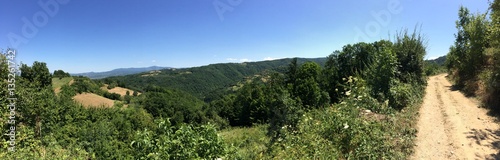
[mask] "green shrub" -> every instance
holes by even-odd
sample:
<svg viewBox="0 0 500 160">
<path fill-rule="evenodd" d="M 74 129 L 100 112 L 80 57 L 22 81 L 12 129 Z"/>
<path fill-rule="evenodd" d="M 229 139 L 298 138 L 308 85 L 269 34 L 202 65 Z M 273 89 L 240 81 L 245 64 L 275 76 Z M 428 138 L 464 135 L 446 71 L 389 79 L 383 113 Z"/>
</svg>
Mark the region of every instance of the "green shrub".
<svg viewBox="0 0 500 160">
<path fill-rule="evenodd" d="M 185 124 L 175 127 L 171 125 L 168 119 L 166 120 L 157 120 L 158 127 L 158 131 L 154 132 L 149 130 L 138 131 L 131 145 L 134 149 L 134 155 L 136 159 L 213 159 L 225 156 L 227 149 L 222 139 L 218 134 L 214 126 L 209 124 L 208 125 L 194 126 Z"/>
</svg>

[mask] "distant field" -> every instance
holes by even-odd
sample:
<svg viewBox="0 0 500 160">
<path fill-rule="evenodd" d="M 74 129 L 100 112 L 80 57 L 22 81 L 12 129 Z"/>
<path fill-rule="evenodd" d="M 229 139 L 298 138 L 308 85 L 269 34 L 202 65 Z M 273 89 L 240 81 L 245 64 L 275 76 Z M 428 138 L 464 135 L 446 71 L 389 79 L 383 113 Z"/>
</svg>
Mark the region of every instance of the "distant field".
<svg viewBox="0 0 500 160">
<path fill-rule="evenodd" d="M 124 96 L 125 96 L 127 91 L 129 91 L 129 94 L 132 95 L 134 91 L 129 89 L 120 87 L 116 87 L 112 89 L 107 89 L 108 85 L 107 84 L 102 87 L 100 88 L 111 93 L 121 94 L 119 95 Z M 142 94 L 138 92 L 138 95 Z"/>
<path fill-rule="evenodd" d="M 73 81 L 73 78 L 71 77 L 66 77 L 61 79 L 57 78 L 52 78 L 52 87 L 55 92 L 55 93 L 59 93 L 61 88 L 64 84 L 69 84 L 71 85 Z"/>
<path fill-rule="evenodd" d="M 76 101 L 87 107 L 111 107 L 114 105 L 114 101 L 110 99 L 100 96 L 96 94 L 90 93 L 81 93 L 83 94 L 78 94 L 72 98 Z"/>
</svg>

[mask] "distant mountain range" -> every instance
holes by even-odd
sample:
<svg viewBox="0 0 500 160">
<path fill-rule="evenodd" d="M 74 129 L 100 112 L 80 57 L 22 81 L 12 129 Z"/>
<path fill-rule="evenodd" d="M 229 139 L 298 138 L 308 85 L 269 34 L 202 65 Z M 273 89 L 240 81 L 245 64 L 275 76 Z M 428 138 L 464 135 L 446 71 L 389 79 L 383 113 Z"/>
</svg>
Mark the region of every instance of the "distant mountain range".
<svg viewBox="0 0 500 160">
<path fill-rule="evenodd" d="M 166 67 L 154 66 L 150 66 L 152 67 L 134 68 L 123 68 L 115 69 L 110 71 L 100 72 L 93 72 L 77 73 L 73 73 L 70 75 L 75 76 L 83 76 L 88 77 L 92 79 L 98 79 L 115 76 L 122 76 L 134 74 L 151 71 L 158 70 L 167 69 L 171 69 L 171 67 Z"/>
<path fill-rule="evenodd" d="M 446 55 L 439 57 L 435 59 L 426 60 L 426 62 L 435 63 L 442 66 L 443 65 L 445 64 L 446 60 Z"/>
</svg>

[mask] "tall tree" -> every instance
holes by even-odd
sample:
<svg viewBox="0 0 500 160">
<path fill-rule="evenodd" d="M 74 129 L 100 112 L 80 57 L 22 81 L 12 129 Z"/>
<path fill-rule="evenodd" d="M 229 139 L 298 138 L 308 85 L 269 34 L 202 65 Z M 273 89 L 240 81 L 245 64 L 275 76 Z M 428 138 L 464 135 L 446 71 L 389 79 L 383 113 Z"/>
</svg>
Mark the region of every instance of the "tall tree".
<svg viewBox="0 0 500 160">
<path fill-rule="evenodd" d="M 426 80 L 424 78 L 424 72 L 423 68 L 424 62 L 424 57 L 426 54 L 426 42 L 421 34 L 415 29 L 412 34 L 405 30 L 397 34 L 394 44 L 394 50 L 397 58 L 398 64 L 398 77 L 401 81 L 406 83 L 411 82 L 417 82 L 420 84 L 426 83 Z"/>
<path fill-rule="evenodd" d="M 52 77 L 46 64 L 47 63 L 35 61 L 31 67 L 26 65 L 27 64 L 22 64 L 20 68 L 21 73 L 21 77 L 30 82 L 35 84 L 35 86 L 41 88 L 46 87 L 51 85 Z"/>
</svg>

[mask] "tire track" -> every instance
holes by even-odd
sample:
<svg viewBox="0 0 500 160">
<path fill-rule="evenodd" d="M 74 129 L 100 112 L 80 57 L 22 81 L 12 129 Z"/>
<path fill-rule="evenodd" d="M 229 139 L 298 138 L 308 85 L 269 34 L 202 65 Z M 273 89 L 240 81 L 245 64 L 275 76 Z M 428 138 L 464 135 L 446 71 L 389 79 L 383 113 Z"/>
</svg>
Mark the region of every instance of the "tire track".
<svg viewBox="0 0 500 160">
<path fill-rule="evenodd" d="M 454 90 L 445 77 L 445 73 L 429 78 L 423 103 L 419 111 L 420 116 L 417 125 L 418 132 L 415 144 L 415 151 L 410 159 L 500 159 L 499 153 L 500 149 L 500 129 L 494 118 L 487 115 L 487 110 L 478 107 L 477 103 L 467 98 L 458 91 Z"/>
</svg>

